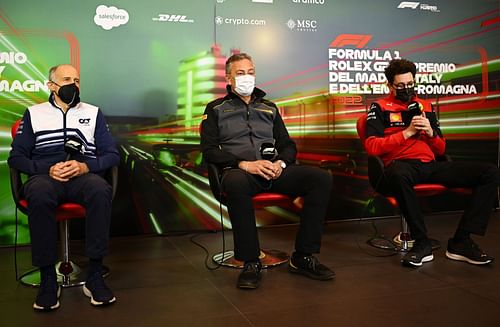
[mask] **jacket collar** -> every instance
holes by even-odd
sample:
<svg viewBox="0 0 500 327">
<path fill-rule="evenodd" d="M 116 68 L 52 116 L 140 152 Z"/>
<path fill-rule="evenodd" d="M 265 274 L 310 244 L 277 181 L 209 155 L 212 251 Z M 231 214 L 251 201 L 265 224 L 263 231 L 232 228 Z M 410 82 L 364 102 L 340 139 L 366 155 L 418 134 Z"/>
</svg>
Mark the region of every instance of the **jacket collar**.
<svg viewBox="0 0 500 327">
<path fill-rule="evenodd" d="M 51 105 L 56 108 L 62 110 L 62 109 L 55 101 L 55 97 L 53 92 L 51 92 L 48 100 Z M 79 103 L 67 109 L 69 110 L 69 109 L 78 107 L 78 105 L 82 102 L 79 102 Z"/>
<path fill-rule="evenodd" d="M 256 87 L 255 87 L 253 92 L 252 93 L 250 103 L 257 102 L 255 101 L 260 101 L 265 97 L 266 93 L 262 90 Z M 238 99 L 243 102 L 239 95 L 238 95 L 231 90 L 231 87 L 228 83 L 226 86 L 227 95 L 225 96 L 230 99 Z"/>
<path fill-rule="evenodd" d="M 405 103 L 395 98 L 395 95 L 391 92 L 387 98 L 390 101 L 397 104 L 402 106 L 406 106 L 413 101 L 417 101 L 418 99 L 419 98 L 415 95 L 408 103 Z"/>
</svg>

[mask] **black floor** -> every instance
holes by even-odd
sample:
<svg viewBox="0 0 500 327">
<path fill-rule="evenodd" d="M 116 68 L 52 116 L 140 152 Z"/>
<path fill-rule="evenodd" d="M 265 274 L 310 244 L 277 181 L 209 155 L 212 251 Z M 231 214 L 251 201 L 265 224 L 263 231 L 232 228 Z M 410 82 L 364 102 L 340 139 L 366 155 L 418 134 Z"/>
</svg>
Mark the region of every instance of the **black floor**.
<svg viewBox="0 0 500 327">
<path fill-rule="evenodd" d="M 364 242 L 372 230 L 371 221 L 356 221 L 331 223 L 326 226 L 320 260 L 336 271 L 336 277 L 333 281 L 319 282 L 288 273 L 285 265 L 265 271 L 261 288 L 254 291 L 241 291 L 234 286 L 239 270 L 228 268 L 209 271 L 204 267 L 202 250 L 189 241 L 192 235 L 163 237 L 151 236 L 114 238 L 111 242 L 110 254 L 106 261 L 112 272 L 106 280 L 117 296 L 117 303 L 107 308 L 93 308 L 79 287 L 64 289 L 59 310 L 49 313 L 35 313 L 31 306 L 37 290 L 15 282 L 13 263 L 13 250 L 9 248 L 0 249 L 0 326 L 273 326 L 500 326 L 500 284 L 499 263 L 480 267 L 445 259 L 443 248 L 435 251 L 435 260 L 416 270 L 400 266 L 400 255 L 381 257 L 387 253 L 368 247 Z M 260 229 L 261 243 L 267 247 L 292 251 L 296 226 Z M 427 221 L 431 236 L 445 244 L 448 237 L 453 232 L 458 218 L 457 214 L 429 216 Z M 484 250 L 500 259 L 500 212 L 493 215 L 487 236 L 475 238 Z M 221 251 L 221 234 L 205 234 L 196 238 L 212 252 Z M 396 231 L 399 222 L 396 218 L 376 221 L 377 227 L 388 234 Z M 20 266 L 28 269 L 30 261 L 29 247 L 20 249 L 19 258 Z M 82 242 L 73 242 L 73 252 L 82 252 Z M 231 233 L 227 234 L 228 245 L 232 243 Z M 77 261 L 85 262 L 83 258 L 77 256 Z"/>
</svg>

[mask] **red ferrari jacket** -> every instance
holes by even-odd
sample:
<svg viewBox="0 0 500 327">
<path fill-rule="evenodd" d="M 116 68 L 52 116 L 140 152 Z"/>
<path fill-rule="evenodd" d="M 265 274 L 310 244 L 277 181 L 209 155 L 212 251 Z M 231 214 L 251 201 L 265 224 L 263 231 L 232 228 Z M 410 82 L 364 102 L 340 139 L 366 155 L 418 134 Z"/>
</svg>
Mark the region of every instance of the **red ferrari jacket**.
<svg viewBox="0 0 500 327">
<path fill-rule="evenodd" d="M 411 120 L 408 105 L 398 100 L 392 94 L 387 97 L 379 100 L 373 103 L 370 108 L 367 119 L 365 149 L 369 155 L 380 156 L 386 166 L 393 161 L 399 159 L 416 159 L 426 163 L 435 160 L 435 156 L 443 155 L 445 151 L 446 143 L 441 131 L 439 125 L 436 115 L 430 102 L 416 97 L 412 101 L 418 102 L 419 106 L 429 120 L 434 132 L 433 138 L 424 133 L 418 134 L 405 140 L 402 132 L 408 127 Z"/>
</svg>

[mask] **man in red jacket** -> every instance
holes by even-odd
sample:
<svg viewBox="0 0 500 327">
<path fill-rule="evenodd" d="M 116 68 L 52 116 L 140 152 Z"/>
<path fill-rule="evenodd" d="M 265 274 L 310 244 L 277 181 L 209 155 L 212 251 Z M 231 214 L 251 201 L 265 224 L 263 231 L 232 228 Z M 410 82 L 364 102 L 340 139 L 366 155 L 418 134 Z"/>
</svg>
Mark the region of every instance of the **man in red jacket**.
<svg viewBox="0 0 500 327">
<path fill-rule="evenodd" d="M 479 162 L 454 162 L 436 161 L 435 158 L 445 153 L 446 142 L 439 127 L 439 123 L 430 102 L 418 98 L 414 91 L 416 70 L 415 64 L 405 59 L 396 59 L 391 61 L 385 72 L 390 92 L 389 96 L 373 103 L 367 117 L 366 139 L 365 146 L 368 154 L 381 157 L 385 166 L 386 187 L 396 198 L 409 226 L 412 237 L 415 241 L 413 248 L 408 252 L 402 260 L 403 265 L 412 266 L 420 266 L 425 262 L 433 260 L 432 248 L 417 197 L 413 189 L 414 185 L 420 183 L 436 183 L 451 187 L 464 187 L 473 188 L 472 200 L 462 217 L 454 236 L 449 240 L 446 255 L 449 259 L 464 261 L 473 264 L 488 264 L 495 259 L 484 253 L 470 237 L 470 233 L 484 236 L 500 182 L 500 171 L 495 165 Z"/>
</svg>

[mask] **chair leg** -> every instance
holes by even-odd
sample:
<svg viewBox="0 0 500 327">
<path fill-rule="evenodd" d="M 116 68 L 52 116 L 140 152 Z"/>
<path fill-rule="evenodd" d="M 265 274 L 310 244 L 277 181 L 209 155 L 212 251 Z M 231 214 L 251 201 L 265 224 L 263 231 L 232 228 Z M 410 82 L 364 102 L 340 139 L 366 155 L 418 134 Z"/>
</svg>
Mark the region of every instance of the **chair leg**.
<svg viewBox="0 0 500 327">
<path fill-rule="evenodd" d="M 412 239 L 410 235 L 409 228 L 406 220 L 404 216 L 402 214 L 401 217 L 401 233 L 399 234 L 399 238 L 401 242 L 400 247 L 402 252 L 403 251 L 409 251 L 413 246 L 414 241 Z"/>
<path fill-rule="evenodd" d="M 269 249 L 261 249 L 259 258 L 263 268 L 270 268 L 288 262 L 289 258 L 288 254 L 284 252 L 279 250 Z M 226 267 L 230 267 L 235 268 L 242 269 L 244 265 L 244 262 L 234 259 L 234 251 L 230 250 L 226 250 L 228 251 L 218 253 L 212 256 L 212 260 L 216 263 Z"/>
<path fill-rule="evenodd" d="M 61 247 L 61 260 L 55 265 L 58 283 L 64 288 L 69 287 L 80 286 L 84 284 L 87 273 L 85 268 L 80 267 L 70 260 L 69 255 L 69 220 L 64 220 L 60 222 L 59 227 Z M 25 285 L 33 287 L 39 287 L 41 279 L 39 269 L 35 269 L 24 274 L 20 278 L 20 282 Z M 109 274 L 109 268 L 104 265 L 102 273 L 103 277 L 107 277 Z"/>
<path fill-rule="evenodd" d="M 391 240 L 383 236 L 378 235 L 372 238 L 367 241 L 371 246 L 382 249 L 386 250 L 390 250 L 400 252 L 405 252 L 409 251 L 412 247 L 414 242 L 411 237 L 408 225 L 403 215 L 402 214 L 400 219 L 401 225 L 400 231 Z"/>
<path fill-rule="evenodd" d="M 82 270 L 79 266 L 72 262 L 69 257 L 69 220 L 64 220 L 60 222 L 60 230 L 61 252 L 61 260 L 56 266 L 56 270 L 62 287 L 70 287 L 83 285 L 85 282 Z"/>
<path fill-rule="evenodd" d="M 401 232 L 394 237 L 393 241 L 398 247 L 400 251 L 408 252 L 413 246 L 415 241 L 411 237 L 406 219 L 401 215 Z M 441 246 L 439 241 L 433 238 L 429 238 L 433 250 L 438 250 Z"/>
</svg>

